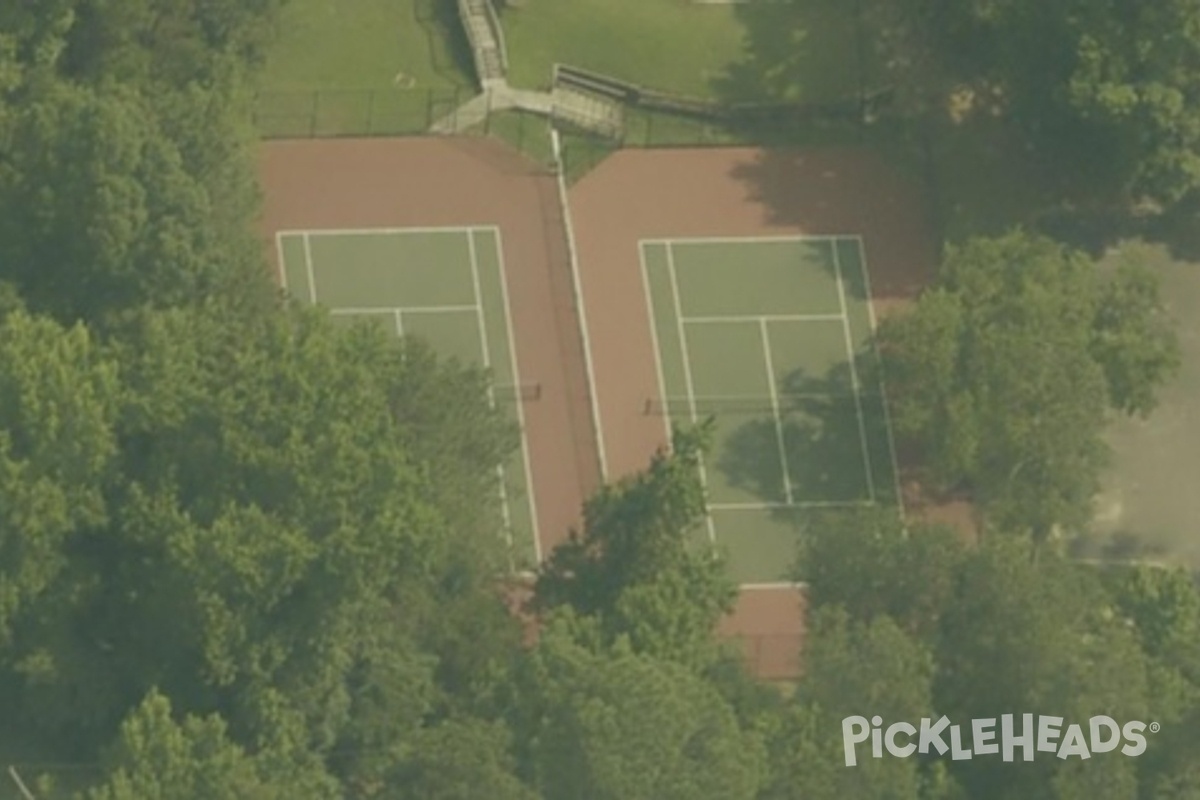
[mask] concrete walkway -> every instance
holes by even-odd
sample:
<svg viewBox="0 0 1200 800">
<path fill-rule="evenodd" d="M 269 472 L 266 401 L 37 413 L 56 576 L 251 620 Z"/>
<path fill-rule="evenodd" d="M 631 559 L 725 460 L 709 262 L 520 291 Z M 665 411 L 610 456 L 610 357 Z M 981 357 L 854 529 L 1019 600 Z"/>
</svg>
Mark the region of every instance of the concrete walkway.
<svg viewBox="0 0 1200 800">
<path fill-rule="evenodd" d="M 623 127 L 621 109 L 618 104 L 584 93 L 561 88 L 546 92 L 517 89 L 509 86 L 506 81 L 492 79 L 484 91 L 431 125 L 431 132 L 445 134 L 467 132 L 482 125 L 491 113 L 508 110 L 516 110 L 565 121 L 577 126 L 608 136 L 618 136 Z"/>
<path fill-rule="evenodd" d="M 568 122 L 576 126 L 608 136 L 618 137 L 623 129 L 621 108 L 617 103 L 583 92 L 560 88 L 548 93 L 518 89 L 509 86 L 506 79 L 507 63 L 503 33 L 489 0 L 457 0 L 459 15 L 473 51 L 478 80 L 484 91 L 431 125 L 431 132 L 447 134 L 467 132 L 484 124 L 490 114 L 497 111 L 518 110 Z"/>
</svg>

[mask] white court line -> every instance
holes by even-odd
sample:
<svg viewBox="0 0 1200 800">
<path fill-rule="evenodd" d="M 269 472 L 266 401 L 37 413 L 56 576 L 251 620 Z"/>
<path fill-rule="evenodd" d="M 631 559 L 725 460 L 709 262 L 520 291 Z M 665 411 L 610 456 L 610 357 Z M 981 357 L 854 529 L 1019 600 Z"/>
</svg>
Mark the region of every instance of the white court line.
<svg viewBox="0 0 1200 800">
<path fill-rule="evenodd" d="M 520 434 L 522 456 L 531 521 L 536 563 L 540 565 L 542 561 L 542 555 L 538 517 L 538 508 L 535 497 L 524 411 L 520 398 L 517 398 L 516 409 Z M 510 361 L 514 384 L 520 386 L 521 382 L 512 323 L 512 314 L 507 285 L 507 276 L 500 233 L 497 228 L 492 230 L 493 239 L 495 244 L 500 274 L 501 290 L 505 312 L 505 319 L 508 337 Z"/>
<path fill-rule="evenodd" d="M 813 508 L 833 508 L 873 506 L 875 501 L 861 500 L 850 500 L 848 501 L 804 501 L 791 503 L 767 502 L 721 503 L 709 504 L 710 510 L 729 511 L 744 511 L 767 510 Z"/>
<path fill-rule="evenodd" d="M 793 503 L 792 485 L 788 463 L 783 430 L 783 424 L 779 406 L 779 398 L 775 379 L 770 339 L 766 319 L 760 319 L 759 324 L 761 334 L 770 398 L 775 424 L 786 501 L 789 506 Z"/>
<path fill-rule="evenodd" d="M 658 336 L 655 310 L 648 277 L 648 267 L 644 244 L 639 244 L 639 251 L 641 262 L 641 271 L 642 283 L 653 350 L 659 391 L 662 402 L 667 405 L 667 396 Z M 663 416 L 663 422 L 667 446 L 670 447 L 672 443 L 672 429 L 669 409 L 664 409 L 668 411 Z"/>
<path fill-rule="evenodd" d="M 407 314 L 461 313 L 477 313 L 477 305 L 444 305 L 442 306 L 426 306 L 406 307 L 402 306 L 354 307 L 341 307 L 329 309 L 331 314 L 368 314 L 401 312 Z"/>
<path fill-rule="evenodd" d="M 401 309 L 397 308 L 393 310 L 394 318 L 397 335 L 402 337 L 404 336 L 404 332 L 402 320 L 402 313 Z"/>
<path fill-rule="evenodd" d="M 840 302 L 843 316 L 843 329 L 858 421 L 863 462 L 866 473 L 868 494 L 872 503 L 875 499 L 875 494 L 872 465 L 870 459 L 860 393 L 860 389 L 849 322 L 839 255 L 835 244 L 833 248 L 833 258 Z"/>
<path fill-rule="evenodd" d="M 873 304 L 873 294 L 870 287 L 869 270 L 863 239 L 859 236 L 855 238 L 860 256 L 860 260 L 872 337 L 871 347 L 879 371 L 880 393 L 883 402 L 889 452 L 892 463 L 896 496 L 902 522 L 906 516 L 901 484 L 890 411 L 890 404 L 888 399 L 882 358 L 876 343 L 877 324 Z"/>
<path fill-rule="evenodd" d="M 313 305 L 317 305 L 317 293 L 315 285 L 315 278 L 309 237 L 306 233 L 303 237 L 303 244 L 305 256 L 306 270 L 309 287 L 310 300 Z"/>
<path fill-rule="evenodd" d="M 731 236 L 703 237 L 679 237 L 642 239 L 643 243 L 672 245 L 673 244 L 716 244 L 745 243 L 812 242 L 831 241 L 855 238 L 856 234 L 839 234 L 813 235 L 796 234 L 792 235 L 756 236 L 735 237 Z"/>
<path fill-rule="evenodd" d="M 484 368 L 488 373 L 487 397 L 490 407 L 495 408 L 496 402 L 491 373 L 490 345 L 481 303 L 481 290 L 473 235 L 468 233 L 467 238 L 476 310 Z M 511 510 L 507 490 L 506 472 L 502 464 L 497 464 L 496 469 L 499 482 L 499 491 L 502 503 L 502 514 L 510 556 L 513 550 Z"/>
<path fill-rule="evenodd" d="M 762 321 L 775 322 L 841 322 L 843 317 L 839 314 L 806 314 L 794 315 L 778 314 L 776 315 L 717 315 L 691 316 L 683 318 L 683 322 L 690 324 L 715 324 L 738 323 Z"/>
<path fill-rule="evenodd" d="M 275 241 L 278 264 L 277 271 L 280 284 L 285 293 L 289 292 L 283 246 L 283 235 L 280 231 L 275 234 Z"/>
<path fill-rule="evenodd" d="M 341 235 L 369 235 L 376 234 L 383 235 L 406 234 L 460 234 L 469 233 L 476 230 L 486 230 L 493 226 L 451 226 L 449 227 L 401 227 L 308 229 L 293 229 L 281 231 L 284 235 L 332 236 Z"/>
<path fill-rule="evenodd" d="M 688 397 L 690 405 L 692 422 L 696 423 L 698 418 L 692 374 L 685 330 L 682 321 L 682 310 L 672 249 L 669 244 L 666 249 L 667 263 L 672 291 L 674 308 L 681 352 L 683 359 L 683 368 Z M 703 454 L 698 454 L 698 461 L 702 484 L 706 495 L 709 483 Z M 713 544 L 716 544 L 715 526 L 711 514 L 706 514 L 706 520 L 710 538 Z"/>
</svg>

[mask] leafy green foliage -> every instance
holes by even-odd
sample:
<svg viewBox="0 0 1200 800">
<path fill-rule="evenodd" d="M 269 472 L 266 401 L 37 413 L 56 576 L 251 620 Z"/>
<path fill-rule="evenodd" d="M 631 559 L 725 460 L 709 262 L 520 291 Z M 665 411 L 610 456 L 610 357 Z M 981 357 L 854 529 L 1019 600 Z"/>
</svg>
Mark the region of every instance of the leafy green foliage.
<svg viewBox="0 0 1200 800">
<path fill-rule="evenodd" d="M 103 524 L 107 516 L 103 495 L 104 480 L 118 449 L 113 427 L 121 397 L 115 364 L 102 353 L 82 326 L 66 330 L 53 322 L 17 311 L 0 319 L 0 643 L 7 642 L 12 621 L 51 584 L 65 566 L 63 543 L 75 530 Z"/>
<path fill-rule="evenodd" d="M 199 157 L 190 165 L 181 149 L 164 132 L 147 101 L 124 89 L 93 90 L 54 82 L 13 115 L 10 155 L 14 167 L 0 170 L 0 209 L 5 210 L 0 228 L 2 275 L 18 287 L 30 307 L 65 320 L 108 321 L 112 315 L 146 303 L 177 307 L 217 293 L 234 296 L 257 284 L 257 294 L 266 297 L 265 272 L 249 272 L 245 254 L 252 252 L 244 211 L 251 207 L 228 192 L 214 192 L 214 177 L 195 178 L 208 171 L 209 161 Z M 244 212 L 237 223 L 221 219 L 225 202 Z"/>
<path fill-rule="evenodd" d="M 337 798 L 343 796 L 336 783 L 315 764 L 302 758 L 293 760 L 284 748 L 265 748 L 252 756 L 229 739 L 226 727 L 219 717 L 187 717 L 178 722 L 172 718 L 169 700 L 153 691 L 122 725 L 120 737 L 106 758 L 104 783 L 86 794 L 87 800 L 279 800 L 286 798 L 313 797 Z"/>
<path fill-rule="evenodd" d="M 1198 597 L 1190 576 L 1145 568 L 1110 577 L 1037 548 L 1023 537 L 990 537 L 969 549 L 938 528 L 915 526 L 904 532 L 884 515 L 857 512 L 833 515 L 807 532 L 803 575 L 811 582 L 812 629 L 806 639 L 806 669 L 788 727 L 794 742 L 803 742 L 804 760 L 773 770 L 772 775 L 805 775 L 815 783 L 806 796 L 888 796 L 882 785 L 906 786 L 905 796 L 995 798 L 1129 797 L 1157 786 L 1188 787 L 1184 740 L 1194 742 L 1195 715 L 1200 705 L 1194 673 L 1177 668 L 1198 663 L 1191 642 Z M 953 763 L 946 758 L 928 762 L 866 759 L 856 770 L 836 769 L 838 755 L 821 738 L 845 716 L 877 714 L 891 721 L 948 716 L 954 723 L 1024 713 L 1056 715 L 1081 724 L 1098 713 L 1120 720 L 1158 720 L 1164 727 L 1139 759 L 1095 757 L 1086 761 L 1039 756 L 1032 762 L 1007 763 L 987 756 Z M 865 780 L 876 769 L 875 785 L 848 786 L 837 781 Z M 912 776 L 899 765 L 920 765 Z"/>
<path fill-rule="evenodd" d="M 766 797 L 821 800 L 847 797 L 922 798 L 922 767 L 917 759 L 873 759 L 865 749 L 855 767 L 847 768 L 842 738 L 842 720 L 847 717 L 879 715 L 889 721 L 919 719 L 927 715 L 932 703 L 933 658 L 928 646 L 907 635 L 888 616 L 880 616 L 869 622 L 859 622 L 838 605 L 822 606 L 810 617 L 805 649 L 805 675 L 784 718 L 784 728 L 773 737 L 773 787 Z"/>
<path fill-rule="evenodd" d="M 996 239 L 976 239 L 949 251 L 936 287 L 921 297 L 913 314 L 890 321 L 879 332 L 895 389 L 897 434 L 923 449 L 937 483 L 947 487 L 965 486 L 973 492 L 991 523 L 1005 530 L 1027 530 L 1044 537 L 1057 525 L 1076 527 L 1086 522 L 1107 452 L 1101 437 L 1108 407 L 1143 412 L 1152 407 L 1154 391 L 1176 367 L 1174 334 L 1161 323 L 1156 285 L 1132 263 L 1106 284 L 1086 257 L 1047 240 L 1017 231 Z"/>
<path fill-rule="evenodd" d="M 597 615 L 609 638 L 628 636 L 638 650 L 700 666 L 713 658 L 711 635 L 719 618 L 731 610 L 736 592 L 720 560 L 709 550 L 691 545 L 689 535 L 703 521 L 704 503 L 697 462 L 707 442 L 707 428 L 677 433 L 673 451 L 657 453 L 646 470 L 601 489 L 585 506 L 583 532 L 555 550 L 539 576 L 533 605 L 542 611 L 568 605 L 581 615 Z"/>
<path fill-rule="evenodd" d="M 753 798 L 762 776 L 763 750 L 755 731 L 742 729 L 730 705 L 705 681 L 682 665 L 634 653 L 627 646 L 593 649 L 578 645 L 579 632 L 562 623 L 549 626 L 525 669 L 523 705 L 525 740 L 529 743 L 534 782 L 547 800 L 635 799 L 664 800 L 712 796 L 730 798 Z"/>
<path fill-rule="evenodd" d="M 995 106 L 1020 123 L 1046 153 L 1076 168 L 1075 180 L 1094 184 L 1097 172 L 1128 199 L 1147 199 L 1168 207 L 1200 186 L 1200 119 L 1195 101 L 1200 89 L 1195 66 L 1200 55 L 1200 10 L 1192 0 L 1164 0 L 1154 3 L 1120 0 L 1099 3 L 1080 0 L 1046 3 L 1029 0 L 907 0 L 903 3 L 871 3 L 871 19 L 889 20 L 879 37 L 886 60 L 908 69 L 897 70 L 897 78 L 917 76 L 917 87 L 933 87 L 943 97 L 951 85 L 967 86 L 993 100 Z M 885 8 L 885 14 L 874 14 L 876 6 Z"/>
<path fill-rule="evenodd" d="M 956 589 L 953 575 L 968 551 L 957 532 L 943 527 L 922 528 L 919 535 L 909 537 L 896 513 L 873 508 L 825 514 L 816 520 L 803 537 L 797 572 L 807 586 L 806 598 L 818 606 L 833 606 L 847 610 L 854 619 L 872 621 L 885 616 L 908 633 L 927 640 L 937 629 L 942 613 Z"/>
<path fill-rule="evenodd" d="M 1154 391 L 1181 368 L 1181 358 L 1178 340 L 1164 317 L 1158 281 L 1154 273 L 1139 266 L 1136 252 L 1126 250 L 1115 274 L 1102 286 L 1093 327 L 1092 354 L 1105 371 L 1110 406 L 1124 413 L 1148 416 L 1156 405 Z"/>
<path fill-rule="evenodd" d="M 905 529 L 893 515 L 869 509 L 817 518 L 806 532 L 801 562 L 812 608 L 803 674 L 789 699 L 752 681 L 720 650 L 713 631 L 736 595 L 719 557 L 690 541 L 705 512 L 697 465 L 711 431 L 685 431 L 643 471 L 602 489 L 585 507 L 584 524 L 538 575 L 534 606 L 544 627 L 529 644 L 501 594 L 508 561 L 498 530 L 494 469 L 517 445 L 516 433 L 486 401 L 483 375 L 440 360 L 424 347 L 276 304 L 251 224 L 256 202 L 246 130 L 247 83 L 279 1 L 49 0 L 0 5 L 0 546 L 0 742 L 35 740 L 48 761 L 100 762 L 88 800 L 352 797 L 367 799 L 834 798 L 1187 797 L 1196 792 L 1194 749 L 1200 718 L 1199 600 L 1186 576 L 1141 570 L 1105 582 L 1013 536 L 969 548 L 944 529 Z M 1153 284 L 1134 254 L 1113 276 L 1045 241 L 1016 234 L 954 250 L 939 286 L 883 335 L 900 386 L 897 428 L 925 447 L 944 484 L 972 487 L 995 526 L 1037 531 L 1083 518 L 1101 457 L 1097 436 L 1107 411 L 1145 414 L 1179 359 Z M 1065 20 L 1058 5 L 913 0 L 888 12 L 897 27 L 882 46 L 908 47 L 908 75 L 934 74 L 919 45 L 931 21 L 962 34 L 960 56 L 1014 69 L 980 69 L 1021 112 L 1053 100 L 1058 128 L 1085 120 L 1139 192 L 1171 199 L 1191 181 L 1190 132 L 1189 77 L 1137 45 L 1172 26 L 1162 60 L 1188 59 L 1190 8 L 1175 0 L 1155 10 L 1103 4 Z M 1160 717 L 1165 730 L 1144 759 L 1016 765 L 868 758 L 856 769 L 842 767 L 841 719 L 851 714 L 987 716 L 1037 707 L 1070 716 Z M 1040 38 L 991 40 L 990 31 L 1025 29 Z M 1124 39 L 1112 14 L 1137 23 Z M 1089 45 L 1061 56 L 1086 28 Z"/>
</svg>

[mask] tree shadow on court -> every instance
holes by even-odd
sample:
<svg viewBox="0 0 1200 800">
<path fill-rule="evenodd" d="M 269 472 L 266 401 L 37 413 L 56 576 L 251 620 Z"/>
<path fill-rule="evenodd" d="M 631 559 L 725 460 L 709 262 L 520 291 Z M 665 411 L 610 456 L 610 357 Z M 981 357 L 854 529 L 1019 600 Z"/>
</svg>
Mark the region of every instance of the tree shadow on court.
<svg viewBox="0 0 1200 800">
<path fill-rule="evenodd" d="M 1148 541 L 1144 535 L 1130 530 L 1123 529 L 1106 534 L 1095 532 L 1087 532 L 1073 537 L 1067 544 L 1067 553 L 1074 558 L 1104 562 L 1167 561 L 1171 555 L 1169 547 L 1161 543 Z"/>
<path fill-rule="evenodd" d="M 818 236 L 862 237 L 872 297 L 877 300 L 911 299 L 933 279 L 939 244 L 920 181 L 888 164 L 881 153 L 862 147 L 759 149 L 733 168 L 731 176 L 745 184 L 749 201 L 762 205 L 770 225 Z M 847 269 L 842 271 L 850 297 L 866 300 L 861 270 Z M 833 270 L 832 260 L 821 259 L 827 269 Z"/>
<path fill-rule="evenodd" d="M 772 409 L 766 408 L 725 434 L 713 464 L 729 485 L 750 492 L 768 503 L 785 502 L 784 477 L 780 453 L 781 443 L 793 492 L 793 503 L 851 503 L 867 499 L 866 476 L 857 410 L 850 392 L 849 364 L 843 364 L 823 376 L 797 370 L 785 378 L 779 390 L 779 424 Z M 780 508 L 775 516 L 794 522 L 797 518 L 797 508 Z"/>
</svg>

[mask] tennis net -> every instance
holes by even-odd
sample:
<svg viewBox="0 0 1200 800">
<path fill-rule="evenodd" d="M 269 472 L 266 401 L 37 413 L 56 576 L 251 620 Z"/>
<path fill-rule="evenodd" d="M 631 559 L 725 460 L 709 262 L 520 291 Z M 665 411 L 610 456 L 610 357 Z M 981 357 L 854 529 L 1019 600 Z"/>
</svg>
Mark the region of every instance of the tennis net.
<svg viewBox="0 0 1200 800">
<path fill-rule="evenodd" d="M 774 396 L 762 395 L 672 396 L 665 398 L 656 397 L 646 398 L 643 405 L 643 414 L 688 417 L 692 415 L 705 416 L 720 413 L 738 413 L 771 415 L 777 411 L 784 412 L 818 408 L 854 402 L 854 393 L 848 390 L 844 392 L 805 393 L 791 393 Z M 867 395 L 860 392 L 860 398 Z"/>
</svg>

